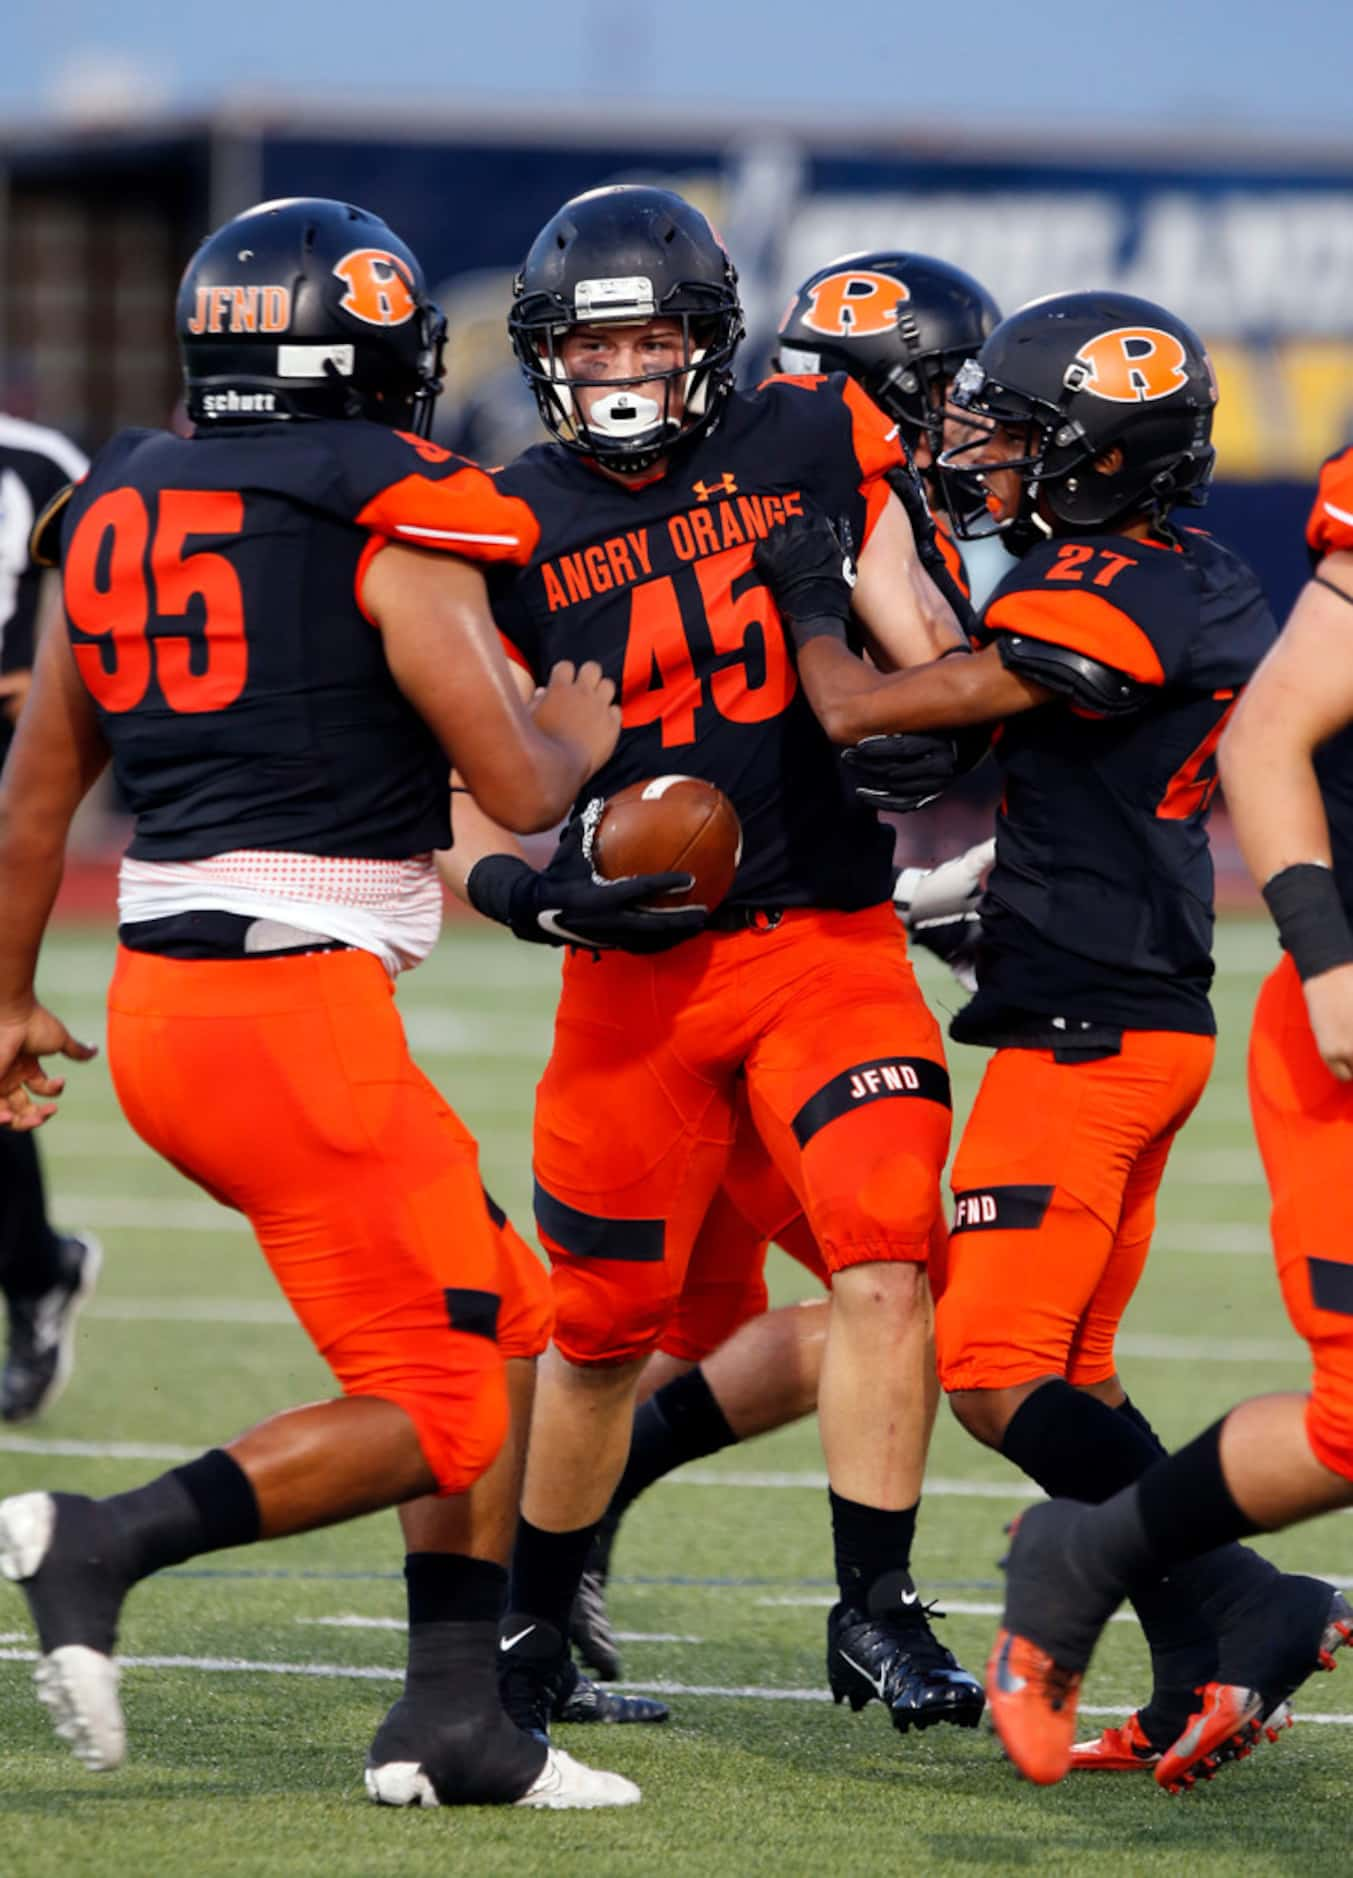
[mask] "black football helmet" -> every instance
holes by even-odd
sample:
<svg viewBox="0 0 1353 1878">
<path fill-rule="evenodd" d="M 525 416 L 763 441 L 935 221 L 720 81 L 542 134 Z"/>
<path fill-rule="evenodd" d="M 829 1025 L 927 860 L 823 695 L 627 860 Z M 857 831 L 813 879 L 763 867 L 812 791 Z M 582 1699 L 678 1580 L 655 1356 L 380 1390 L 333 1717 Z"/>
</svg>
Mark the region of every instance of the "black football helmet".
<svg viewBox="0 0 1353 1878">
<path fill-rule="evenodd" d="M 925 434 L 936 457 L 940 454 L 946 385 L 966 359 L 974 355 L 1001 319 L 995 299 L 971 275 L 943 260 L 901 251 L 881 250 L 846 255 L 817 270 L 800 285 L 780 323 L 774 369 L 790 373 L 847 372 L 898 424 L 909 449 Z"/>
<path fill-rule="evenodd" d="M 408 247 L 376 216 L 346 203 L 320 198 L 290 198 L 263 203 L 241 214 L 209 236 L 188 264 L 179 289 L 175 323 L 183 363 L 188 416 L 198 427 L 315 418 L 366 418 L 426 436 L 441 382 L 445 319 L 428 295 L 422 269 Z"/>
<path fill-rule="evenodd" d="M 616 185 L 593 190 L 568 201 L 538 234 L 515 281 L 508 326 L 512 344 L 547 428 L 564 445 L 623 475 L 642 474 L 680 442 L 708 430 L 732 384 L 731 363 L 744 331 L 735 267 L 703 213 L 672 191 L 644 185 Z M 606 408 L 585 419 L 575 391 L 596 388 L 596 379 L 568 377 L 557 344 L 571 328 L 609 323 L 631 325 L 657 318 L 679 322 L 684 338 L 684 365 L 643 378 L 610 380 Z M 636 395 L 638 386 L 656 382 L 664 385 L 662 401 Z M 682 392 L 679 415 L 672 416 L 674 390 Z"/>
<path fill-rule="evenodd" d="M 1215 458 L 1210 439 L 1217 394 L 1216 380 L 1205 347 L 1191 327 L 1157 303 L 1111 290 L 1059 294 L 1035 301 L 1005 319 L 955 377 L 950 392 L 951 413 L 974 434 L 943 453 L 939 469 L 948 494 L 952 477 L 966 490 L 952 505 L 957 530 L 971 540 L 976 534 L 1010 530 L 1018 549 L 1049 530 L 1039 505 L 1067 532 L 1100 530 L 1142 512 L 1163 523 L 1171 507 L 1205 503 Z M 1017 473 L 1022 486 L 1019 513 L 1005 522 L 974 518 L 971 489 L 981 485 L 980 453 L 998 427 L 1024 435 L 1023 454 L 997 466 Z M 1122 462 L 1111 474 L 1097 472 L 1093 463 L 1117 446 Z"/>
</svg>

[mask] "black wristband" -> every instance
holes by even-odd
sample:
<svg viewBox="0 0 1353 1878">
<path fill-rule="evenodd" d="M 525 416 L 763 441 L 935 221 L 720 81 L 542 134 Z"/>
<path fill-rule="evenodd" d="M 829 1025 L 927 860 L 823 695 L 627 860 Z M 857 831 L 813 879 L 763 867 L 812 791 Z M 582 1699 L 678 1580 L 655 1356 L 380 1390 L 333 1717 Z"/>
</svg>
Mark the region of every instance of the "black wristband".
<svg viewBox="0 0 1353 1878">
<path fill-rule="evenodd" d="M 786 622 L 796 646 L 801 648 L 814 639 L 821 637 L 832 638 L 844 646 L 848 645 L 846 621 L 837 614 L 817 614 L 802 620 L 794 616 Z"/>
<path fill-rule="evenodd" d="M 1261 891 L 1277 927 L 1280 942 L 1291 957 L 1302 982 L 1353 961 L 1353 933 L 1331 868 L 1318 863 L 1304 862 L 1286 867 L 1267 881 Z"/>
<path fill-rule="evenodd" d="M 491 854 L 473 864 L 466 878 L 465 887 L 469 903 L 484 916 L 506 926 L 512 927 L 517 895 L 524 882 L 534 877 L 536 871 L 520 857 L 504 854 Z"/>
</svg>

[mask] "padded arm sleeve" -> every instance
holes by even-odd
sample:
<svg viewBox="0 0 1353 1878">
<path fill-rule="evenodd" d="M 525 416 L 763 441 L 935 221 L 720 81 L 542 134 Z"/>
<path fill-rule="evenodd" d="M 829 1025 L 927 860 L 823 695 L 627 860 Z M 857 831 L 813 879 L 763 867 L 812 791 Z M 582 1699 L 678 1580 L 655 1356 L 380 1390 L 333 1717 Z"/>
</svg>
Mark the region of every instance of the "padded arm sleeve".
<svg viewBox="0 0 1353 1878">
<path fill-rule="evenodd" d="M 1140 708 L 1157 688 L 1134 679 L 1122 671 L 1073 650 L 1019 634 L 1000 632 L 994 638 L 1003 666 L 1070 700 L 1075 706 L 1101 716 L 1123 716 Z"/>
</svg>

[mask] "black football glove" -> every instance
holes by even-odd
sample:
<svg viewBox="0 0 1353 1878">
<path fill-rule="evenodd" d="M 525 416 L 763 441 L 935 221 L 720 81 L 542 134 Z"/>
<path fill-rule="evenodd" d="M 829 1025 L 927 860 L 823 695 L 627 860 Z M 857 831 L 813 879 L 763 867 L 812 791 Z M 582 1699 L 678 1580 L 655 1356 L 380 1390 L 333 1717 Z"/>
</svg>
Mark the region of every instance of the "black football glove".
<svg viewBox="0 0 1353 1878">
<path fill-rule="evenodd" d="M 810 511 L 774 528 L 755 544 L 754 564 L 765 580 L 785 624 L 800 649 L 815 637 L 827 635 L 845 643 L 856 576 L 854 564 L 829 520 L 821 511 Z"/>
<path fill-rule="evenodd" d="M 954 578 L 938 545 L 936 524 L 929 503 L 924 483 L 918 471 L 911 464 L 887 471 L 887 481 L 908 514 L 920 563 L 953 612 L 958 623 L 967 638 L 972 638 L 978 627 L 977 614 Z"/>
<path fill-rule="evenodd" d="M 557 850 L 546 867 L 538 871 L 519 858 L 506 855 L 487 856 L 474 864 L 465 882 L 469 902 L 484 915 L 509 927 L 519 939 L 542 944 L 573 945 L 595 951 L 614 949 L 646 954 L 661 952 L 702 931 L 708 920 L 708 909 L 697 907 L 657 909 L 640 904 L 692 884 L 691 874 L 678 872 L 637 875 L 610 882 L 593 871 L 590 855 L 590 835 L 598 816 L 592 804 L 564 827 Z"/>
<path fill-rule="evenodd" d="M 842 760 L 856 797 L 875 809 L 904 813 L 919 809 L 940 796 L 959 774 L 958 753 L 954 736 L 942 733 L 910 732 L 871 736 L 843 751 Z"/>
<path fill-rule="evenodd" d="M 988 726 L 972 726 L 949 732 L 912 732 L 872 735 L 841 753 L 855 796 L 874 808 L 899 813 L 911 812 L 938 798 L 953 782 L 976 766 L 990 747 L 990 731 Z"/>
</svg>

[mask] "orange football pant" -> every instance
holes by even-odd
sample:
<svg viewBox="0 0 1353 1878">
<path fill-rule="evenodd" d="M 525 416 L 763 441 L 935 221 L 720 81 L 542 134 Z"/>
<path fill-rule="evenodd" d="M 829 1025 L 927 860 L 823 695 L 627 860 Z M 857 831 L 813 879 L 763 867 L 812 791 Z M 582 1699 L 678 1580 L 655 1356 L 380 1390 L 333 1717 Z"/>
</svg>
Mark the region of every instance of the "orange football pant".
<svg viewBox="0 0 1353 1878">
<path fill-rule="evenodd" d="M 1251 1110 L 1272 1197 L 1271 1225 L 1279 1280 L 1291 1322 L 1310 1345 L 1314 1369 L 1306 1426 L 1313 1454 L 1325 1468 L 1353 1479 L 1353 1086 L 1336 1080 L 1320 1057 L 1311 1031 L 1300 980 L 1290 958 L 1285 957 L 1261 987 L 1251 1036 L 1249 1074 Z"/>
<path fill-rule="evenodd" d="M 744 1080 L 750 1118 L 781 1176 L 789 1183 L 830 1271 L 871 1261 L 924 1260 L 940 1204 L 939 1183 L 950 1132 L 949 1088 L 939 1031 L 920 996 L 891 905 L 851 913 L 789 911 L 772 927 L 703 935 L 653 959 L 615 952 L 566 960 L 552 1055 L 538 1091 L 535 1134 L 536 1218 L 553 1267 L 557 1345 L 573 1363 L 616 1363 L 655 1349 L 681 1296 L 695 1240 L 718 1188 L 734 1141 L 737 1094 Z"/>
<path fill-rule="evenodd" d="M 743 1092 L 737 1105 L 735 1137 L 724 1176 L 700 1228 L 690 1256 L 684 1286 L 657 1346 L 664 1354 L 691 1363 L 701 1363 L 749 1320 L 767 1311 L 769 1300 L 764 1268 L 770 1243 L 776 1243 L 827 1288 L 831 1278 L 795 1193 L 770 1156 L 756 1130 Z"/>
<path fill-rule="evenodd" d="M 938 1371 L 945 1391 L 1000 1389 L 1051 1375 L 1084 1384 L 1106 1381 L 1115 1371 L 1114 1344 L 1119 1322 L 1141 1276 L 1154 1226 L 1156 1196 L 1173 1140 L 1204 1091 L 1214 1053 L 1214 1039 L 1178 1032 L 1127 1031 L 1118 1055 L 1087 1062 L 1058 1062 L 1051 1051 L 1005 1048 L 991 1057 L 950 1174 L 956 1208 L 946 1254 L 933 1264 Z"/>
<path fill-rule="evenodd" d="M 138 1134 L 189 1178 L 248 1218 L 278 1282 L 345 1395 L 380 1397 L 407 1412 L 441 1494 L 463 1492 L 493 1462 L 508 1425 L 499 1331 L 505 1322 L 520 1355 L 543 1348 L 550 1319 L 537 1266 L 518 1239 L 491 1221 L 472 1136 L 410 1058 L 388 976 L 374 956 L 356 950 L 235 961 L 178 961 L 120 949 L 109 996 L 109 1064 L 124 1113 Z"/>
</svg>

